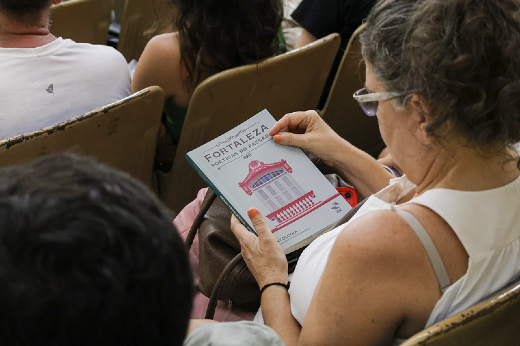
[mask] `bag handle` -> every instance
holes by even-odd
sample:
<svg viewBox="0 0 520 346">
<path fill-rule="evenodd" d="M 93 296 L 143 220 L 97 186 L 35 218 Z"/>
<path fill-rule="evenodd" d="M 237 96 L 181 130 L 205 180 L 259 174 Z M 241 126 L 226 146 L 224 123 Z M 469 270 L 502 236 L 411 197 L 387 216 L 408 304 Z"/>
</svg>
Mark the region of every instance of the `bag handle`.
<svg viewBox="0 0 520 346">
<path fill-rule="evenodd" d="M 206 319 L 213 319 L 218 301 L 219 294 L 230 273 L 242 259 L 241 253 L 239 253 L 228 263 L 220 275 L 215 284 L 210 295 L 205 316 Z M 215 192 L 209 189 L 201 205 L 199 212 L 194 220 L 186 238 L 185 243 L 189 251 L 193 243 L 196 234 L 206 213 L 216 198 L 217 196 Z"/>
<path fill-rule="evenodd" d="M 232 272 L 240 261 L 244 261 L 241 253 L 239 253 L 227 264 L 218 278 L 212 290 L 209 300 L 205 316 L 205 319 L 213 319 L 218 301 L 218 297 L 220 293 L 221 289 L 228 278 L 230 273 Z"/>
<path fill-rule="evenodd" d="M 210 189 L 208 190 L 202 204 L 198 214 L 194 220 L 186 238 L 185 243 L 188 250 L 191 249 L 196 233 L 199 228 L 206 213 L 210 207 L 217 196 L 215 192 Z"/>
<path fill-rule="evenodd" d="M 218 301 L 218 297 L 223 286 L 230 274 L 240 261 L 244 261 L 241 253 L 239 253 L 228 263 L 218 278 L 212 290 L 206 311 L 205 319 L 213 319 Z M 197 231 L 206 213 L 217 196 L 215 192 L 209 189 L 199 211 L 190 229 L 185 242 L 186 246 L 190 249 Z M 359 203 L 342 218 L 336 222 L 336 226 L 346 223 L 357 211 L 364 203 L 368 199 L 366 198 L 361 202 Z"/>
</svg>

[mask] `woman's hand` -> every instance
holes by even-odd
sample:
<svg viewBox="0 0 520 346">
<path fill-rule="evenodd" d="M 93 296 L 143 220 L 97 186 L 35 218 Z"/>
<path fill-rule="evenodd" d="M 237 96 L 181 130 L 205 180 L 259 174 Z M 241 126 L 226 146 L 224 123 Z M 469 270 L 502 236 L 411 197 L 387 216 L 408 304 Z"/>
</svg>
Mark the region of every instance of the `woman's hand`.
<svg viewBox="0 0 520 346">
<path fill-rule="evenodd" d="M 252 208 L 248 210 L 248 214 L 256 231 L 258 236 L 256 236 L 245 228 L 235 216 L 231 217 L 231 229 L 239 241 L 241 246 L 241 250 L 244 260 L 254 276 L 259 286 L 262 287 L 269 283 L 275 282 L 288 283 L 288 266 L 286 258 L 281 247 L 269 228 L 264 218 L 257 209 Z"/>
<path fill-rule="evenodd" d="M 298 112 L 288 113 L 273 126 L 269 133 L 273 138 L 275 142 L 284 145 L 296 146 L 308 151 L 322 160 L 328 165 L 333 166 L 338 157 L 337 152 L 342 150 L 345 146 L 351 145 L 342 138 L 329 127 L 315 111 L 306 111 L 304 112 Z M 279 132 L 282 130 L 286 132 Z"/>
</svg>

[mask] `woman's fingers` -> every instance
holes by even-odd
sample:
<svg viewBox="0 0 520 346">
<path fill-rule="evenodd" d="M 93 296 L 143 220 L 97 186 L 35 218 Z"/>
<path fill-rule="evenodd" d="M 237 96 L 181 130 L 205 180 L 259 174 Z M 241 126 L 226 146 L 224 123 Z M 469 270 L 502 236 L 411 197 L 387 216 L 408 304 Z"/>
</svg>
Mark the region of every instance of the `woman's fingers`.
<svg viewBox="0 0 520 346">
<path fill-rule="evenodd" d="M 263 240 L 271 239 L 276 242 L 276 239 L 272 233 L 265 219 L 261 213 L 255 208 L 248 209 L 248 215 L 259 238 Z"/>
<path fill-rule="evenodd" d="M 248 214 L 258 235 L 256 236 L 250 232 L 233 216 L 231 222 L 231 227 L 232 231 L 240 242 L 243 258 L 260 286 L 267 283 L 276 281 L 285 282 L 287 277 L 287 261 L 282 249 L 273 235 L 261 213 L 256 208 L 250 208 Z"/>
<path fill-rule="evenodd" d="M 239 241 L 241 243 L 247 239 L 252 240 L 254 239 L 250 237 L 252 237 L 256 238 L 256 236 L 249 231 L 234 215 L 232 215 L 231 220 L 231 229 L 234 234 Z"/>
<path fill-rule="evenodd" d="M 264 235 L 265 233 L 266 228 L 268 228 L 266 223 L 259 211 L 255 208 L 250 208 L 247 213 L 249 217 L 253 224 L 253 226 L 257 232 L 257 234 L 261 234 Z"/>
<path fill-rule="evenodd" d="M 261 213 L 256 208 L 252 208 L 248 210 L 248 215 L 252 222 L 254 228 L 259 238 L 272 238 L 276 241 L 267 223 Z M 231 230 L 239 240 L 250 239 L 257 238 L 250 232 L 249 232 L 245 226 L 241 224 L 239 220 L 233 215 L 231 219 Z M 251 238 L 252 235 L 255 238 Z"/>
<path fill-rule="evenodd" d="M 314 111 L 306 111 L 304 112 L 297 112 L 289 113 L 283 116 L 271 129 L 269 133 L 270 136 L 273 136 L 281 131 L 301 133 L 304 133 L 308 126 L 313 113 L 318 114 Z"/>
</svg>

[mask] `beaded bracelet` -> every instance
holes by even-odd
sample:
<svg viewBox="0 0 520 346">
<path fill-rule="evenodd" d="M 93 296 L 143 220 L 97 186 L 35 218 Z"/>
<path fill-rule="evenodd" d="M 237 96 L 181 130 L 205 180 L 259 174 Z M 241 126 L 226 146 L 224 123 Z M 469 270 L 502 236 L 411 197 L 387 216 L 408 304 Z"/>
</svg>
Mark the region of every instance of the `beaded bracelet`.
<svg viewBox="0 0 520 346">
<path fill-rule="evenodd" d="M 262 294 L 266 288 L 276 285 L 281 286 L 287 289 L 288 290 L 290 286 L 290 282 L 289 282 L 286 284 L 279 282 L 275 282 L 267 284 L 261 288 L 260 292 L 261 296 Z"/>
</svg>

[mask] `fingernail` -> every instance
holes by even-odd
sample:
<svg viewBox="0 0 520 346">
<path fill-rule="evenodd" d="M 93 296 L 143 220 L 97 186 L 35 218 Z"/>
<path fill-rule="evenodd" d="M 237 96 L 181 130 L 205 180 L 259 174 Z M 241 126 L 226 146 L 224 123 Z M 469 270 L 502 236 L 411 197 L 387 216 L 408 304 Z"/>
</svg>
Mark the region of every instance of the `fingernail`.
<svg viewBox="0 0 520 346">
<path fill-rule="evenodd" d="M 280 143 L 281 141 L 281 134 L 276 134 L 273 136 L 273 140 L 277 143 Z"/>
<path fill-rule="evenodd" d="M 249 218 L 251 218 L 251 219 L 255 217 L 259 212 L 257 209 L 253 208 L 252 208 L 250 209 L 249 209 L 247 213 L 248 213 Z"/>
</svg>

